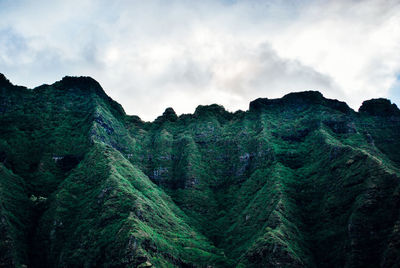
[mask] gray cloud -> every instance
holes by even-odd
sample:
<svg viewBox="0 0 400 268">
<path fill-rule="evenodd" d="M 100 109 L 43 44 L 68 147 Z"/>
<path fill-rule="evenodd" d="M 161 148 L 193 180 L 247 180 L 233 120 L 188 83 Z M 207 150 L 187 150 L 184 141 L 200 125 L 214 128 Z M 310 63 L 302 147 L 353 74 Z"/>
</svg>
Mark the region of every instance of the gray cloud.
<svg viewBox="0 0 400 268">
<path fill-rule="evenodd" d="M 51 83 L 66 75 L 90 75 L 100 82 L 108 94 L 122 104 L 128 113 L 137 114 L 147 120 L 152 120 L 168 106 L 173 106 L 178 113 L 193 112 L 198 104 L 220 103 L 230 110 L 246 109 L 250 100 L 259 97 L 279 97 L 288 92 L 313 89 L 322 91 L 326 96 L 348 101 L 355 109 L 365 98 L 395 96 L 398 88 L 396 83 L 400 68 L 400 17 L 400 4 L 397 0 L 335 1 L 310 0 L 306 1 L 252 0 L 191 1 L 183 0 L 120 1 L 90 0 L 50 1 L 4 0 L 0 3 L 0 70 L 15 83 L 32 87 L 44 83 Z"/>
<path fill-rule="evenodd" d="M 224 80 L 220 88 L 228 89 L 244 98 L 250 94 L 253 98 L 260 94 L 260 89 L 264 89 L 264 94 L 271 96 L 278 96 L 288 92 L 309 89 L 317 89 L 332 90 L 334 83 L 330 77 L 317 71 L 310 67 L 302 64 L 296 60 L 286 59 L 279 57 L 275 51 L 269 45 L 265 43 L 255 49 L 241 55 L 241 60 L 245 61 L 242 67 L 237 68 L 237 72 L 233 72 L 229 78 Z"/>
</svg>

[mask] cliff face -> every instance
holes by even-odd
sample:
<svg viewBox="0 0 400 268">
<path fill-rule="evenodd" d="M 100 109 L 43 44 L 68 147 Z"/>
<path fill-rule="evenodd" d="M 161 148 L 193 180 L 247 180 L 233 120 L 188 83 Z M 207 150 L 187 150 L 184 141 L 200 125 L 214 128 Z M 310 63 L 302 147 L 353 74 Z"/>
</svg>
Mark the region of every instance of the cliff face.
<svg viewBox="0 0 400 268">
<path fill-rule="evenodd" d="M 127 116 L 121 106 L 107 96 L 95 80 L 85 77 L 67 77 L 52 85 L 44 85 L 35 89 L 13 86 L 4 76 L 0 76 L 0 236 L 0 267 L 151 267 L 390 267 L 400 263 L 400 187 L 400 111 L 390 101 L 381 99 L 365 101 L 358 113 L 342 102 L 326 99 L 318 92 L 291 93 L 280 99 L 258 99 L 250 103 L 249 111 L 229 113 L 220 105 L 199 106 L 193 114 L 177 116 L 171 107 L 152 123 L 141 121 L 137 116 Z"/>
</svg>

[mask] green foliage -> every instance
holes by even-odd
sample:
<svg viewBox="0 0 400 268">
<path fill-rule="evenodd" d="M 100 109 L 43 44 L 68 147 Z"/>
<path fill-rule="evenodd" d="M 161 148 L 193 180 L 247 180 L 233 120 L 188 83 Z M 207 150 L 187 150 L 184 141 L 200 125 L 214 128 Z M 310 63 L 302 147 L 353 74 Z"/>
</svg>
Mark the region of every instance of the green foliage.
<svg viewBox="0 0 400 268">
<path fill-rule="evenodd" d="M 24 185 L 23 179 L 9 170 L 0 162 L 0 238 L 0 267 L 19 267 L 28 262 L 27 255 L 28 251 L 27 244 L 27 239 L 28 227 L 30 223 L 30 203 Z"/>
<path fill-rule="evenodd" d="M 277 100 L 257 99 L 251 103 L 249 111 L 232 113 L 217 105 L 199 106 L 194 114 L 177 116 L 171 107 L 153 122 L 144 122 L 137 117 L 125 115 L 122 107 L 107 96 L 96 81 L 87 77 L 76 78 L 68 77 L 52 85 L 45 85 L 32 90 L 11 85 L 5 78 L 0 77 L 0 227 L 0 266 L 59 267 L 230 267 L 393 267 L 399 261 L 400 153 L 400 119 L 397 107 L 384 100 L 366 102 L 360 113 L 353 112 L 345 103 L 326 99 L 318 92 L 293 93 Z"/>
</svg>

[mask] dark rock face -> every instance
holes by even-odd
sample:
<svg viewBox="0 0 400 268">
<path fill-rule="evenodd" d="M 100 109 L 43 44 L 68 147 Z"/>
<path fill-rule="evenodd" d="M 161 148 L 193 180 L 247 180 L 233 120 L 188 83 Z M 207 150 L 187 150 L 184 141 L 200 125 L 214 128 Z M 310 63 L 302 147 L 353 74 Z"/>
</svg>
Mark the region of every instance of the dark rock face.
<svg viewBox="0 0 400 268">
<path fill-rule="evenodd" d="M 7 87 L 12 85 L 8 79 L 1 73 L 0 74 L 0 87 Z"/>
<path fill-rule="evenodd" d="M 259 98 L 251 102 L 250 101 L 249 110 L 252 111 L 259 111 L 265 109 L 273 109 L 277 107 L 292 107 L 303 108 L 310 105 L 320 105 L 328 107 L 332 109 L 337 110 L 343 113 L 351 113 L 352 111 L 346 103 L 335 100 L 328 99 L 324 98 L 320 92 L 316 91 L 306 91 L 304 92 L 300 92 L 287 94 L 283 98 L 279 99 L 273 99 Z"/>
<path fill-rule="evenodd" d="M 0 151 L 0 162 L 5 162 L 5 161 L 7 157 L 7 155 L 5 151 Z"/>
<path fill-rule="evenodd" d="M 82 159 L 83 158 L 75 155 L 66 155 L 57 161 L 57 163 L 63 172 L 67 172 L 71 170 L 77 166 Z"/>
<path fill-rule="evenodd" d="M 303 92 L 289 93 L 282 98 L 282 101 L 287 103 L 294 104 L 302 103 L 315 104 L 319 104 L 324 103 L 325 99 L 321 93 L 317 91 L 305 91 Z"/>
<path fill-rule="evenodd" d="M 107 134 L 111 134 L 115 132 L 114 131 L 113 127 L 112 127 L 104 121 L 103 117 L 102 117 L 98 115 L 99 116 L 96 116 L 94 120 L 102 127 L 103 127 Z"/>
<path fill-rule="evenodd" d="M 357 131 L 354 122 L 343 120 L 329 120 L 322 122 L 327 126 L 334 132 L 338 134 L 343 134 L 356 133 Z"/>
<path fill-rule="evenodd" d="M 269 105 L 270 103 L 271 105 L 271 100 L 267 98 L 257 98 L 257 99 L 250 102 L 249 106 L 249 110 L 251 111 L 255 111 L 260 110 Z"/>
<path fill-rule="evenodd" d="M 164 112 L 162 116 L 158 117 L 155 121 L 156 122 L 160 122 L 160 123 L 168 121 L 173 122 L 177 121 L 178 117 L 173 109 L 174 108 L 168 107 Z"/>
<path fill-rule="evenodd" d="M 311 130 L 307 128 L 303 129 L 299 129 L 295 131 L 291 132 L 293 133 L 288 133 L 281 135 L 281 138 L 286 141 L 296 142 L 300 142 L 304 141 L 307 136 L 310 132 Z"/>
<path fill-rule="evenodd" d="M 87 90 L 94 90 L 98 93 L 102 95 L 105 94 L 105 93 L 98 82 L 92 78 L 91 77 L 87 77 L 81 76 L 83 77 L 77 77 L 65 76 L 59 83 L 60 88 L 64 89 L 77 88 Z"/>
<path fill-rule="evenodd" d="M 373 99 L 366 101 L 364 101 L 362 105 L 359 109 L 359 112 L 362 113 L 374 116 L 400 116 L 400 111 L 396 105 L 391 103 L 389 99 L 378 98 L 380 99 Z"/>
<path fill-rule="evenodd" d="M 174 109 L 170 107 L 168 108 L 167 108 L 163 114 L 163 115 L 167 120 L 172 121 L 176 121 L 178 117 L 177 116 L 174 110 L 172 110 Z"/>
<path fill-rule="evenodd" d="M 211 116 L 215 117 L 219 119 L 228 119 L 231 117 L 231 113 L 227 112 L 223 106 L 215 104 L 211 104 L 213 105 L 204 105 L 206 106 L 200 105 L 197 107 L 193 116 L 196 117 L 204 117 Z"/>
</svg>

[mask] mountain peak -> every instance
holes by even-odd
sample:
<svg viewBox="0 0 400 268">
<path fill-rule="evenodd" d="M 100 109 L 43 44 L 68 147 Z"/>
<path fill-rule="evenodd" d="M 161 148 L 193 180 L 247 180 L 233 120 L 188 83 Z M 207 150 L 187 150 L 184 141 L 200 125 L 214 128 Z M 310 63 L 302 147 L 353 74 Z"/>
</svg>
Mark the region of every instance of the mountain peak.
<svg viewBox="0 0 400 268">
<path fill-rule="evenodd" d="M 378 99 L 373 99 L 365 101 L 364 101 L 359 109 L 359 112 L 362 113 L 375 116 L 390 116 L 395 115 L 399 116 L 400 115 L 400 111 L 398 107 L 393 102 L 392 104 L 390 100 L 383 98 L 376 98 Z"/>
<path fill-rule="evenodd" d="M 194 115 L 196 116 L 215 115 L 213 116 L 220 115 L 224 115 L 229 114 L 229 112 L 225 110 L 225 108 L 221 105 L 216 104 L 212 104 L 210 105 L 201 105 L 197 106 L 196 111 L 195 109 Z"/>
<path fill-rule="evenodd" d="M 4 74 L 0 73 L 0 86 L 8 86 L 12 85 L 10 81 L 8 80 Z"/>
<path fill-rule="evenodd" d="M 98 82 L 94 79 L 90 77 L 86 76 L 81 76 L 77 77 L 73 76 L 64 76 L 61 81 L 54 83 L 57 85 L 61 85 L 64 89 L 65 87 L 70 88 L 93 89 L 99 93 L 106 95 L 104 91 Z"/>
<path fill-rule="evenodd" d="M 173 108 L 172 107 L 168 107 L 168 109 L 167 107 L 161 117 L 166 121 L 175 121 L 179 118 L 178 117 L 175 112 Z"/>
<path fill-rule="evenodd" d="M 155 122 L 162 123 L 167 121 L 172 122 L 173 122 L 177 121 L 178 117 L 175 112 L 173 108 L 171 107 L 167 107 L 169 108 L 166 108 L 162 115 L 156 118 Z"/>
<path fill-rule="evenodd" d="M 61 90 L 79 89 L 83 92 L 93 92 L 107 102 L 111 107 L 113 111 L 121 115 L 125 115 L 125 112 L 121 105 L 113 100 L 112 98 L 107 95 L 101 86 L 96 80 L 91 77 L 85 76 L 81 76 L 77 77 L 73 76 L 65 76 L 59 81 L 53 84 L 52 86 Z"/>
<path fill-rule="evenodd" d="M 325 99 L 321 92 L 317 91 L 310 91 L 312 90 L 308 91 L 294 92 L 284 95 L 282 99 L 293 101 L 297 101 L 314 102 L 318 103 L 324 100 Z"/>
<path fill-rule="evenodd" d="M 249 109 L 250 111 L 254 111 L 266 109 L 273 107 L 282 106 L 292 106 L 317 105 L 321 105 L 340 111 L 344 113 L 348 113 L 352 111 L 350 107 L 345 103 L 337 100 L 325 98 L 319 91 L 304 91 L 298 92 L 290 93 L 282 97 L 277 99 L 259 98 L 255 100 L 250 102 Z"/>
</svg>

